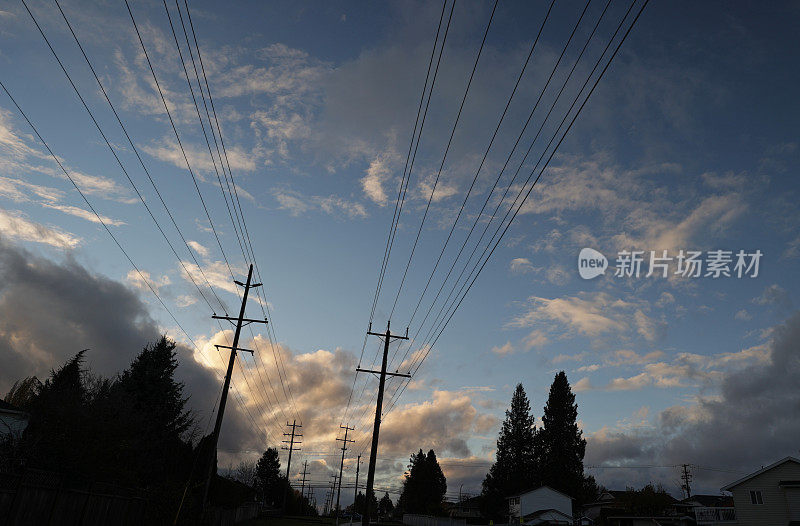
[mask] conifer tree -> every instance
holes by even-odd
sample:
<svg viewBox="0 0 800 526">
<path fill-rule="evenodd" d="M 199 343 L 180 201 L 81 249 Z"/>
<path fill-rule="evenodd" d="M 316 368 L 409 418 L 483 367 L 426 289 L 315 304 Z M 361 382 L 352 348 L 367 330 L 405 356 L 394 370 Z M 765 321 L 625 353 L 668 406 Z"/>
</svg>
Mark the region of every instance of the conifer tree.
<svg viewBox="0 0 800 526">
<path fill-rule="evenodd" d="M 264 496 L 266 503 L 276 506 L 281 500 L 283 495 L 280 490 L 284 487 L 281 483 L 280 462 L 278 452 L 276 448 L 268 448 L 262 455 L 256 466 L 256 474 L 257 490 Z"/>
<path fill-rule="evenodd" d="M 433 450 L 428 451 L 427 455 L 420 449 L 418 453 L 412 455 L 408 467 L 408 473 L 403 483 L 403 489 L 397 507 L 408 513 L 436 515 L 441 513 L 447 486 L 446 480 Z"/>
<path fill-rule="evenodd" d="M 530 414 L 530 405 L 522 384 L 518 384 L 512 397 L 510 409 L 506 411 L 506 417 L 497 441 L 496 460 L 483 482 L 482 494 L 483 512 L 489 517 L 500 519 L 506 514 L 505 498 L 510 495 L 529 489 L 538 483 L 538 468 L 536 462 L 535 446 L 536 432 L 534 417 Z"/>
<path fill-rule="evenodd" d="M 580 498 L 584 491 L 583 459 L 585 454 L 586 442 L 577 424 L 578 409 L 565 372 L 561 371 L 555 377 L 550 389 L 549 396 L 542 416 L 542 428 L 537 435 L 537 455 L 540 460 L 541 479 L 542 483 L 576 498 Z"/>
</svg>

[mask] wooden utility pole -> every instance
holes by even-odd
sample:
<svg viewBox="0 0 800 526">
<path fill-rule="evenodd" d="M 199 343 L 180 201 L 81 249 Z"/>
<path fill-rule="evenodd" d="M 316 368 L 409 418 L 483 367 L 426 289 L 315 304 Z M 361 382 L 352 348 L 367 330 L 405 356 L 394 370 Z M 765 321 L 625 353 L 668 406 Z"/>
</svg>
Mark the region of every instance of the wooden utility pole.
<svg viewBox="0 0 800 526">
<path fill-rule="evenodd" d="M 218 410 L 210 448 L 211 454 L 203 495 L 203 509 L 207 508 L 208 495 L 212 478 L 216 464 L 216 451 L 227 398 L 227 394 L 230 387 L 232 372 L 237 350 L 253 353 L 253 350 L 243 349 L 238 347 L 241 329 L 244 323 L 267 323 L 267 320 L 260 320 L 248 319 L 244 317 L 249 290 L 261 286 L 261 283 L 251 284 L 253 268 L 252 263 L 249 268 L 246 284 L 235 280 L 236 284 L 244 288 L 240 311 L 238 318 L 234 318 L 227 316 L 218 316 L 214 314 L 211 318 L 226 320 L 236 325 L 232 346 L 215 345 L 216 347 L 230 349 L 230 355 Z"/>
<path fill-rule="evenodd" d="M 355 482 L 354 498 L 353 509 L 353 513 L 357 512 L 356 511 L 356 504 L 355 506 L 357 496 L 358 494 L 358 483 L 361 458 L 361 455 L 358 455 L 357 460 L 357 466 Z M 352 515 L 351 517 L 351 524 L 352 522 Z"/>
<path fill-rule="evenodd" d="M 302 474 L 301 493 L 300 491 L 301 500 L 306 497 L 305 496 L 305 491 L 304 493 L 306 476 L 308 474 L 307 469 L 308 460 L 305 460 Z"/>
<path fill-rule="evenodd" d="M 691 465 L 683 464 L 682 467 L 681 479 L 683 480 L 682 488 L 686 493 L 686 498 L 691 497 L 691 490 L 690 483 L 692 479 L 692 476 L 689 469 Z"/>
<path fill-rule="evenodd" d="M 292 452 L 302 448 L 295 448 L 295 438 L 304 436 L 302 434 L 296 433 L 296 428 L 302 427 L 302 425 L 296 423 L 295 419 L 291 425 L 287 422 L 286 426 L 292 428 L 291 433 L 283 433 L 284 436 L 291 436 L 290 440 L 284 440 L 281 442 L 289 444 L 289 446 L 282 446 L 282 449 L 288 450 L 287 472 L 286 476 L 287 480 L 287 486 L 284 495 L 282 510 L 285 514 L 288 493 L 291 489 L 290 478 L 290 469 L 292 456 Z M 302 442 L 298 442 L 300 445 Z"/>
<path fill-rule="evenodd" d="M 382 407 L 386 375 L 393 376 L 411 378 L 410 374 L 402 374 L 398 372 L 390 373 L 386 372 L 389 346 L 392 340 L 408 340 L 407 331 L 405 336 L 395 336 L 390 333 L 390 323 L 387 321 L 387 329 L 385 334 L 372 332 L 370 327 L 367 334 L 377 336 L 383 338 L 384 346 L 381 370 L 379 371 L 365 370 L 357 367 L 357 372 L 367 372 L 379 375 L 379 385 L 378 390 L 370 456 L 370 460 L 368 469 L 365 506 L 365 511 L 362 522 L 363 526 L 369 526 L 370 516 L 370 494 L 373 493 L 374 476 L 377 457 L 377 452 L 382 412 Z"/>
<path fill-rule="evenodd" d="M 337 438 L 336 441 L 343 441 L 342 450 L 342 456 L 340 466 L 340 470 L 338 480 L 338 484 L 336 504 L 336 525 L 338 526 L 339 522 L 340 512 L 339 508 L 340 504 L 340 498 L 342 479 L 343 465 L 348 442 L 353 443 L 356 441 L 352 440 L 347 440 L 348 430 L 354 430 L 354 428 L 340 425 L 340 429 L 344 429 L 345 431 L 344 439 Z"/>
</svg>

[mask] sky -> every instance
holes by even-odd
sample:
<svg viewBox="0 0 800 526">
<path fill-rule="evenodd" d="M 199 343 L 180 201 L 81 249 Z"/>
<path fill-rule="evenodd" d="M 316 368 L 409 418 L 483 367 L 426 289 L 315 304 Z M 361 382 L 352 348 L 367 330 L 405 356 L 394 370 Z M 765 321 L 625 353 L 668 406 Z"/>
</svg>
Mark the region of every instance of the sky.
<svg viewBox="0 0 800 526">
<path fill-rule="evenodd" d="M 800 317 L 796 312 L 800 242 L 797 170 L 800 151 L 796 31 L 800 17 L 797 3 L 650 2 L 434 347 L 417 330 L 466 238 L 468 245 L 433 311 L 434 317 L 484 226 L 494 227 L 523 183 L 579 92 L 621 20 L 629 24 L 641 4 L 599 1 L 550 3 L 505 1 L 494 3 L 471 1 L 452 3 L 249 2 L 190 2 L 191 13 L 237 196 L 222 171 L 201 91 L 181 25 L 185 5 L 141 0 L 130 4 L 142 44 L 124 3 L 80 1 L 53 2 L 33 0 L 26 3 L 74 84 L 67 78 L 23 3 L 7 3 L 0 12 L 0 79 L 98 214 L 94 214 L 5 92 L 0 97 L 0 392 L 27 375 L 43 376 L 83 348 L 92 370 L 110 376 L 122 370 L 143 346 L 164 332 L 180 343 L 180 373 L 201 428 L 207 427 L 227 363 L 213 345 L 229 345 L 233 330 L 211 319 L 211 313 L 235 315 L 240 301 L 232 278 L 245 281 L 249 259 L 238 243 L 239 216 L 227 211 L 235 197 L 241 207 L 263 287 L 247 306 L 249 317 L 269 318 L 269 328 L 254 323 L 242 332 L 242 344 L 256 354 L 240 354 L 220 440 L 220 462 L 230 467 L 280 443 L 288 420 L 302 421 L 302 450 L 293 457 L 292 479 L 306 459 L 314 483 L 325 484 L 338 467 L 340 425 L 355 426 L 345 462 L 345 481 L 353 481 L 358 453 L 368 458 L 377 381 L 353 369 L 378 367 L 379 338 L 365 338 L 400 183 L 409 172 L 405 199 L 372 321 L 374 331 L 409 329 L 410 344 L 392 344 L 390 369 L 405 372 L 426 355 L 401 396 L 402 379 L 388 380 L 375 487 L 397 491 L 410 453 L 434 448 L 448 479 L 448 496 L 479 493 L 514 386 L 522 382 L 539 419 L 554 375 L 564 369 L 576 394 L 581 428 L 587 440 L 586 471 L 612 490 L 658 481 L 678 496 L 678 464 L 693 464 L 695 489 L 710 493 L 746 473 L 798 452 L 800 397 L 792 380 L 799 373 Z M 446 38 L 429 103 L 419 106 L 438 27 Z M 579 276 L 578 253 L 593 248 L 609 260 L 605 273 L 588 280 Z M 699 252 L 704 265 L 698 277 L 678 273 L 679 253 Z M 716 250 L 730 251 L 729 276 L 707 275 L 709 257 Z M 641 250 L 641 274 L 626 275 L 619 256 Z M 665 272 L 646 276 L 652 253 L 672 258 Z M 68 20 L 103 85 L 100 89 L 63 18 Z M 413 134 L 419 107 L 428 108 L 421 134 Z M 759 252 L 758 267 L 735 268 L 740 250 L 749 264 Z M 406 170 L 412 136 L 419 138 L 411 170 Z M 128 133 L 127 138 L 105 98 L 104 90 Z M 513 148 L 533 108 L 533 119 Z"/>
</svg>

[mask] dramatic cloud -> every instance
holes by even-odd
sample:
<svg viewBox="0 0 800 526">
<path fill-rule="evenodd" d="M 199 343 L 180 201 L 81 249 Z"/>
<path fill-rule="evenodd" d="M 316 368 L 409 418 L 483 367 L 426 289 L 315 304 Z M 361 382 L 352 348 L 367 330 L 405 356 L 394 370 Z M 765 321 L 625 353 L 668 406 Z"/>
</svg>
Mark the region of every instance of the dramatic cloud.
<svg viewBox="0 0 800 526">
<path fill-rule="evenodd" d="M 725 374 L 719 381 L 718 395 L 699 396 L 693 404 L 673 406 L 661 412 L 654 424 L 627 430 L 602 429 L 588 438 L 586 464 L 632 465 L 643 464 L 668 465 L 689 463 L 712 468 L 749 472 L 785 456 L 797 453 L 796 437 L 800 435 L 800 423 L 794 416 L 800 406 L 800 397 L 795 384 L 800 371 L 800 313 L 795 313 L 783 324 L 775 328 L 767 345 L 732 353 L 725 353 L 720 358 L 727 362 L 742 353 L 756 358 L 747 365 Z M 737 478 L 737 474 L 725 474 L 713 471 L 699 471 L 695 475 L 695 485 L 704 491 L 715 492 L 725 483 Z M 616 475 L 604 473 L 599 481 L 617 487 L 625 480 L 630 484 L 643 482 L 654 475 L 651 471 L 634 476 L 627 470 L 608 470 L 626 472 Z M 665 473 L 665 481 L 673 479 L 672 473 Z"/>
</svg>

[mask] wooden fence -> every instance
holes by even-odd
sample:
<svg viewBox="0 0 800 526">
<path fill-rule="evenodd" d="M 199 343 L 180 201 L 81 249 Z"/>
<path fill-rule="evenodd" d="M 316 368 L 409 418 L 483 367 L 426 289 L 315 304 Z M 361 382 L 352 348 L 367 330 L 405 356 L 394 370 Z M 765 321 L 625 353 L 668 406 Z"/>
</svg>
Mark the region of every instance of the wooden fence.
<svg viewBox="0 0 800 526">
<path fill-rule="evenodd" d="M 0 526 L 25 526 L 34 524 L 44 526 L 98 526 L 110 524 L 123 526 L 145 524 L 149 502 L 142 492 L 100 483 L 79 480 L 64 474 L 28 469 L 21 473 L 0 473 Z"/>
</svg>

